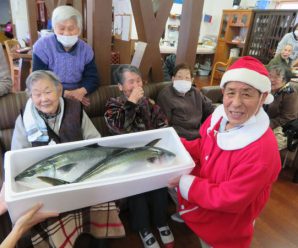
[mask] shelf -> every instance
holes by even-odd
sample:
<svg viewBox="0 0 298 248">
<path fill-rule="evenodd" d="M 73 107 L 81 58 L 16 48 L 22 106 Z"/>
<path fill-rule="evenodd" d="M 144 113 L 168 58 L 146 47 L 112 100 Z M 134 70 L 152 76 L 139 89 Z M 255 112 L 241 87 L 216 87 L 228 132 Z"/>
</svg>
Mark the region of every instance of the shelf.
<svg viewBox="0 0 298 248">
<path fill-rule="evenodd" d="M 216 50 L 216 53 L 214 57 L 214 63 L 221 61 L 227 61 L 229 57 L 232 48 L 239 48 L 240 52 L 239 56 L 242 56 L 246 48 L 246 43 L 242 40 L 247 40 L 247 36 L 248 36 L 251 25 L 253 13 L 253 10 L 224 10 L 222 15 L 221 24 L 218 37 L 218 46 Z"/>
<path fill-rule="evenodd" d="M 239 28 L 248 28 L 248 25 L 240 24 L 231 24 L 228 26 L 232 27 Z"/>
</svg>

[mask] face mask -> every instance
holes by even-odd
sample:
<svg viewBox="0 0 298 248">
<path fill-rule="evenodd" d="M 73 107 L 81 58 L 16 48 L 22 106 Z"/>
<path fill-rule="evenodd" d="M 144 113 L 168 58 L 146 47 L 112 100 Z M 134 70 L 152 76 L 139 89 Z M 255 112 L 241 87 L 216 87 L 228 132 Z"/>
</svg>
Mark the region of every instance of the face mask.
<svg viewBox="0 0 298 248">
<path fill-rule="evenodd" d="M 78 37 L 77 35 L 69 36 L 61 35 L 57 35 L 57 40 L 65 47 L 71 47 L 78 41 Z"/>
<path fill-rule="evenodd" d="M 178 92 L 186 94 L 184 93 L 188 92 L 191 88 L 191 84 L 192 85 L 191 81 L 183 80 L 174 80 L 173 85 L 173 86 Z"/>
</svg>

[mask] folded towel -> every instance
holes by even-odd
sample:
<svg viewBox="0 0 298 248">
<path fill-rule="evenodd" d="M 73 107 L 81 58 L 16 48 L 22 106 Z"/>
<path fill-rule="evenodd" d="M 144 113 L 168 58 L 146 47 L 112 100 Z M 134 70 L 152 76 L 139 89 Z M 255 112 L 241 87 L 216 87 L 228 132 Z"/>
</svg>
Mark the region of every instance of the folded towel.
<svg viewBox="0 0 298 248">
<path fill-rule="evenodd" d="M 23 120 L 28 139 L 29 142 L 39 141 L 40 142 L 46 142 L 50 139 L 49 138 L 46 125 L 44 120 L 41 118 L 36 109 L 33 103 L 31 98 L 27 101 L 23 117 Z"/>
</svg>

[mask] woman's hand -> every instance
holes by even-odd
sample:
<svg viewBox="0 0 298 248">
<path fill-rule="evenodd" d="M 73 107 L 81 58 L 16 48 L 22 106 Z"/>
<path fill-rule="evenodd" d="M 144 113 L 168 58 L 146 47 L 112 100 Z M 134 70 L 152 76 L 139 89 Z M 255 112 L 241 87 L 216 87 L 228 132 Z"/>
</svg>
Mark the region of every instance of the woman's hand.
<svg viewBox="0 0 298 248">
<path fill-rule="evenodd" d="M 132 91 L 129 97 L 128 98 L 129 101 L 134 103 L 137 104 L 140 99 L 144 96 L 144 91 L 142 87 L 135 87 Z"/>
<path fill-rule="evenodd" d="M 42 203 L 37 203 L 37 204 L 33 206 L 30 210 L 20 217 L 16 222 L 13 228 L 13 231 L 17 233 L 21 236 L 25 233 L 32 227 L 37 224 L 47 219 L 47 218 L 54 217 L 58 216 L 59 214 L 55 212 L 41 212 L 39 211 L 43 205 Z"/>
<path fill-rule="evenodd" d="M 0 215 L 4 214 L 7 210 L 7 206 L 5 200 L 5 192 L 4 181 L 3 183 L 0 194 Z"/>
<path fill-rule="evenodd" d="M 86 89 L 83 87 L 78 89 L 72 90 L 65 90 L 64 93 L 64 97 L 71 99 L 80 101 L 84 106 L 88 106 L 90 105 L 90 101 L 88 97 L 85 96 L 87 93 Z"/>
<path fill-rule="evenodd" d="M 50 217 L 54 217 L 58 216 L 58 213 L 52 212 L 39 212 L 40 209 L 43 205 L 40 203 L 35 204 L 30 210 L 20 217 L 15 224 L 12 230 L 2 243 L 1 242 L 0 248 L 11 248 L 15 247 L 18 241 L 23 235 L 25 233 L 32 227 Z"/>
</svg>

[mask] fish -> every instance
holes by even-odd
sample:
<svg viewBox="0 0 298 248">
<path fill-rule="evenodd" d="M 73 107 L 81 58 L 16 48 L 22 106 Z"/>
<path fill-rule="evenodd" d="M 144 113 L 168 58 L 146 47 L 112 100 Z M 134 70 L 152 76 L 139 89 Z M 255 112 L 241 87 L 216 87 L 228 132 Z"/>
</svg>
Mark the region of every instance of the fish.
<svg viewBox="0 0 298 248">
<path fill-rule="evenodd" d="M 27 188 L 37 188 L 47 186 L 49 186 L 44 184 L 37 178 L 42 176 L 49 177 L 58 178 L 62 180 L 73 180 L 77 178 L 83 174 L 89 169 L 103 160 L 112 155 L 122 151 L 127 148 L 119 147 L 111 147 L 101 146 L 96 143 L 86 146 L 69 150 L 55 154 L 39 161 L 34 164 L 20 173 L 15 177 L 15 181 L 19 183 Z"/>
<path fill-rule="evenodd" d="M 112 175 L 114 174 L 121 175 L 128 172 L 139 171 L 140 166 L 164 165 L 168 165 L 172 164 L 176 156 L 173 152 L 159 147 L 154 147 L 154 145 L 161 139 L 157 139 L 152 141 L 146 145 L 141 147 L 129 148 L 123 149 L 123 150 L 108 156 L 87 170 L 79 177 L 72 181 L 68 181 L 63 179 L 46 176 L 38 176 L 39 179 L 43 181 L 52 185 L 58 185 L 65 184 L 82 182 L 95 180 L 103 177 L 103 175 Z"/>
</svg>

